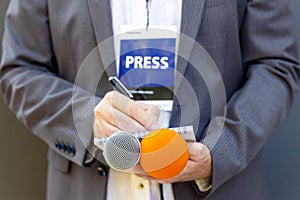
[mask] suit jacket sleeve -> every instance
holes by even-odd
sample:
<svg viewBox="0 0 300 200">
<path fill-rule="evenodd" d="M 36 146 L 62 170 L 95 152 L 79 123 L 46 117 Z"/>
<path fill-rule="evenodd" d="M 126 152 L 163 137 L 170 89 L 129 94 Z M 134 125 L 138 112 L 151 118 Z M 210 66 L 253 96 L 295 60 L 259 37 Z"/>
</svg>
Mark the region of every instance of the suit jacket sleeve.
<svg viewBox="0 0 300 200">
<path fill-rule="evenodd" d="M 51 38 L 47 10 L 46 1 L 34 1 L 30 0 L 23 3 L 19 1 L 12 0 L 8 9 L 6 19 L 3 43 L 3 54 L 0 71 L 1 85 L 1 89 L 5 101 L 20 121 L 24 123 L 26 127 L 48 144 L 52 148 L 65 157 L 79 165 L 83 164 L 87 150 L 86 149 L 91 140 L 93 119 L 93 109 L 96 101 L 97 103 L 101 99 L 94 94 L 59 77 L 57 66 L 51 43 Z M 57 142 L 66 144 L 60 151 L 56 148 Z M 73 146 L 76 150 L 75 156 L 71 153 L 68 148 Z M 78 132 L 78 127 L 85 132 Z"/>
<path fill-rule="evenodd" d="M 242 49 L 245 71 L 245 82 L 241 88 L 230 99 L 227 106 L 227 113 L 225 118 L 217 117 L 211 120 L 210 126 L 219 127 L 224 121 L 224 127 L 220 133 L 220 137 L 216 139 L 216 133 L 212 132 L 207 132 L 204 143 L 210 148 L 213 162 L 212 193 L 216 190 L 224 183 L 245 169 L 261 149 L 263 145 L 286 116 L 291 107 L 297 87 L 300 74 L 297 53 L 296 35 L 294 31 L 294 21 L 287 1 L 281 0 L 251 0 L 247 2 L 246 10 L 241 31 L 241 39 Z"/>
</svg>

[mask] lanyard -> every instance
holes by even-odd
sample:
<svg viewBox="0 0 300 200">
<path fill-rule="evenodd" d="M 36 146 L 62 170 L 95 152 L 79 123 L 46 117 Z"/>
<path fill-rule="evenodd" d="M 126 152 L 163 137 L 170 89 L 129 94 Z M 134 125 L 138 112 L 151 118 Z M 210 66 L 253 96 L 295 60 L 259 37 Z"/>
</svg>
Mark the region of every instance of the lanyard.
<svg viewBox="0 0 300 200">
<path fill-rule="evenodd" d="M 150 22 L 149 9 L 149 0 L 146 0 L 146 7 L 147 17 L 146 30 L 148 30 Z"/>
</svg>

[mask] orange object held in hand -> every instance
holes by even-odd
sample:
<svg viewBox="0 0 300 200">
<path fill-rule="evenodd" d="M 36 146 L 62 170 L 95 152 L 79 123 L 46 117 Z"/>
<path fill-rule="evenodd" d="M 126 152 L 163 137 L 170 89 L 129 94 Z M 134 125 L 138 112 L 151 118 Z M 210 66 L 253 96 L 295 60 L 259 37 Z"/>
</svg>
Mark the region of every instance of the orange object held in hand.
<svg viewBox="0 0 300 200">
<path fill-rule="evenodd" d="M 169 129 L 160 129 L 151 132 L 144 137 L 141 142 L 141 156 L 140 163 L 146 173 L 155 178 L 160 179 L 166 179 L 171 178 L 179 174 L 184 168 L 188 160 L 188 148 L 187 144 L 181 135 L 174 131 Z"/>
</svg>

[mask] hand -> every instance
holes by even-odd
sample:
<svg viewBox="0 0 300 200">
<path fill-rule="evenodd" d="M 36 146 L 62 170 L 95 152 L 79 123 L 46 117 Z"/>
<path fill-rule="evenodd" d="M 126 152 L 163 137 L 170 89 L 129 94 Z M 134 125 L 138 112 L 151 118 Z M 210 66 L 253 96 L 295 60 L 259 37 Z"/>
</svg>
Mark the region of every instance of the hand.
<svg viewBox="0 0 300 200">
<path fill-rule="evenodd" d="M 158 107 L 150 105 L 145 104 L 140 102 L 136 102 L 121 94 L 117 92 L 108 92 L 100 102 L 94 109 L 95 116 L 94 129 L 94 136 L 99 138 L 102 137 L 107 137 L 116 132 L 121 131 L 127 131 L 131 133 L 157 129 L 158 128 L 158 120 L 160 112 Z"/>
<path fill-rule="evenodd" d="M 152 178 L 149 176 L 140 176 L 148 180 L 154 180 L 160 183 L 165 183 L 163 184 L 170 183 L 192 181 L 210 177 L 212 176 L 212 162 L 210 152 L 208 148 L 204 144 L 197 142 L 193 142 L 195 143 L 189 143 L 189 159 L 186 166 L 183 170 L 178 176 L 168 179 L 164 180 L 160 180 Z"/>
</svg>

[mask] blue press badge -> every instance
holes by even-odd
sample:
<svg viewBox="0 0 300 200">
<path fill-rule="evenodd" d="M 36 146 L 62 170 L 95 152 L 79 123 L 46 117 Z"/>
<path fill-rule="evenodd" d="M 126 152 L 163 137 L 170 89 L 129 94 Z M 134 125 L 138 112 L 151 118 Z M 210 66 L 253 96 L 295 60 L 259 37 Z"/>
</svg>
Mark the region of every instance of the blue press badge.
<svg viewBox="0 0 300 200">
<path fill-rule="evenodd" d="M 125 86 L 131 90 L 136 99 L 149 100 L 169 100 L 173 99 L 174 76 L 175 64 L 176 38 L 161 38 L 159 39 L 126 39 L 120 41 L 120 49 L 119 72 L 118 77 Z"/>
</svg>

